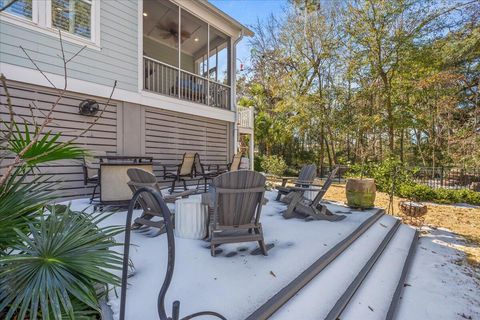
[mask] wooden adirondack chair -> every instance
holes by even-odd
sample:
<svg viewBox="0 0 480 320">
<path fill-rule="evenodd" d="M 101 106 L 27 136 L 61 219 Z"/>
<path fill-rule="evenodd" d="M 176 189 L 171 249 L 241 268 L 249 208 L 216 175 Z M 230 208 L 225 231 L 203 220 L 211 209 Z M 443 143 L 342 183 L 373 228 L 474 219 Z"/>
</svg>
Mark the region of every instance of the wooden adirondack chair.
<svg viewBox="0 0 480 320">
<path fill-rule="evenodd" d="M 243 170 L 239 171 L 224 173 L 214 178 L 210 188 L 211 204 L 213 207 L 213 218 L 210 224 L 211 255 L 215 257 L 215 246 L 224 243 L 232 243 L 258 241 L 261 250 L 264 255 L 268 255 L 263 236 L 262 226 L 259 220 L 260 218 L 265 189 L 266 178 L 259 173 L 252 171 Z"/>
<path fill-rule="evenodd" d="M 163 220 L 156 221 L 152 221 L 152 218 L 157 217 L 162 217 L 161 209 L 150 193 L 143 193 L 138 200 L 143 212 L 140 217 L 135 219 L 131 229 L 139 229 L 143 227 L 151 227 L 159 229 L 156 235 L 159 235 L 165 232 L 165 226 Z M 157 182 L 156 177 L 151 173 L 142 169 L 136 168 L 131 168 L 127 170 L 127 174 L 130 179 L 128 184 L 133 194 L 142 187 L 148 186 L 157 189 L 161 194 L 161 189 Z M 195 189 L 182 192 L 171 195 L 162 196 L 166 202 L 174 203 L 176 199 L 183 198 L 196 193 Z"/>
<path fill-rule="evenodd" d="M 292 197 L 287 209 L 283 214 L 283 217 L 287 219 L 292 218 L 298 215 L 305 216 L 307 221 L 314 220 L 319 220 L 338 221 L 344 219 L 345 215 L 336 215 L 329 211 L 326 205 L 322 204 L 321 201 L 323 197 L 332 183 L 335 176 L 339 170 L 339 166 L 335 166 L 330 173 L 325 182 L 320 189 L 316 188 L 292 187 Z M 306 199 L 304 196 L 305 191 L 318 191 L 318 193 L 313 200 Z"/>
<path fill-rule="evenodd" d="M 163 166 L 164 176 L 163 174 L 164 179 L 172 179 L 172 185 L 170 189 L 170 193 L 173 193 L 175 191 L 176 183 L 179 182 L 183 182 L 183 186 L 184 190 L 187 190 L 186 179 L 188 178 L 193 179 L 194 172 L 194 168 L 195 154 L 197 153 L 188 152 L 184 153 L 181 164 L 176 165 L 169 165 L 165 164 L 161 166 Z M 176 171 L 167 172 L 167 167 L 177 167 Z"/>
<path fill-rule="evenodd" d="M 292 189 L 291 187 L 287 187 L 286 184 L 290 181 L 294 183 L 295 187 L 302 187 L 307 188 L 313 185 L 317 173 L 316 170 L 316 166 L 312 164 L 303 167 L 300 172 L 298 178 L 282 177 L 282 185 L 277 187 L 277 191 L 278 191 L 276 199 L 277 201 L 281 201 L 285 203 L 290 203 L 291 199 Z"/>
</svg>

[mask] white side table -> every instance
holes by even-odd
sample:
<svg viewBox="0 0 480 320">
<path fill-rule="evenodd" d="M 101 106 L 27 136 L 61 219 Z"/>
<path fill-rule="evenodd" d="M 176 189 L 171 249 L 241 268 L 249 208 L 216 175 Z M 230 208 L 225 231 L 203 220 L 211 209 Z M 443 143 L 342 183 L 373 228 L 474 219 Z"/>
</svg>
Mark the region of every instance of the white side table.
<svg viewBox="0 0 480 320">
<path fill-rule="evenodd" d="M 309 200 L 313 201 L 314 199 L 317 195 L 319 191 L 305 191 L 304 193 L 304 197 Z"/>
<path fill-rule="evenodd" d="M 175 236 L 182 238 L 193 239 L 204 239 L 207 235 L 208 205 L 202 202 L 202 198 L 193 196 L 193 197 L 175 200 Z"/>
</svg>

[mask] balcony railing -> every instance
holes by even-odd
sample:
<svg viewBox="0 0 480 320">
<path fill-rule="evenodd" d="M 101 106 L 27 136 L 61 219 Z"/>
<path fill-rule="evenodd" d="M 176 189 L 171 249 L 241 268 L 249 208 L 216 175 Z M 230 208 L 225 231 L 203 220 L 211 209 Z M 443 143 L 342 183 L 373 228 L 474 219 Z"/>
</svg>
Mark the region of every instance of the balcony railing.
<svg viewBox="0 0 480 320">
<path fill-rule="evenodd" d="M 207 105 L 218 108 L 230 110 L 230 87 L 213 81 L 209 81 L 208 79 L 148 57 L 143 58 L 145 72 L 144 77 L 144 90 L 193 102 Z"/>
<path fill-rule="evenodd" d="M 253 108 L 247 108 L 238 106 L 237 108 L 238 118 L 238 125 L 243 128 L 250 128 L 250 129 L 254 127 L 254 117 Z"/>
</svg>

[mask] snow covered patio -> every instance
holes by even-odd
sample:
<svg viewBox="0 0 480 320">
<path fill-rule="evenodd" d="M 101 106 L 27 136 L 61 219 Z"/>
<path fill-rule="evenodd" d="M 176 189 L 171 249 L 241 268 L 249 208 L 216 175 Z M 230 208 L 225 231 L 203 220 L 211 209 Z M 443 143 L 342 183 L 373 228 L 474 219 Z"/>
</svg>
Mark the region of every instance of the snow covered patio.
<svg viewBox="0 0 480 320">
<path fill-rule="evenodd" d="M 285 220 L 280 213 L 286 206 L 274 200 L 276 193 L 267 191 L 268 204 L 264 206 L 261 219 L 263 225 L 266 243 L 274 245 L 267 256 L 250 254 L 258 247 L 256 242 L 241 244 L 226 244 L 219 246 L 216 257 L 211 257 L 208 243 L 204 241 L 175 238 L 176 254 L 174 276 L 166 297 L 166 309 L 169 314 L 174 300 L 181 301 L 180 316 L 206 310 L 218 312 L 228 319 L 257 319 L 254 312 L 319 259 L 323 257 L 339 243 L 350 235 L 375 214 L 377 210 L 363 211 L 354 211 L 340 204 L 329 204 L 329 209 L 338 214 L 347 214 L 347 218 L 338 222 L 317 221 L 307 222 L 297 219 Z M 271 319 L 327 319 L 338 311 L 342 319 L 386 319 L 392 298 L 399 281 L 415 230 L 405 225 L 397 225 L 394 217 L 384 215 L 374 222 L 354 241 L 297 294 L 274 313 Z M 480 315 L 479 287 L 469 275 L 469 269 L 460 263 L 463 257 L 454 247 L 460 240 L 453 234 L 443 230 L 431 230 L 426 236 L 421 237 L 415 248 L 413 261 L 405 281 L 401 281 L 402 297 L 396 309 L 395 319 L 477 319 Z M 127 292 L 126 319 L 158 319 L 157 308 L 157 297 L 166 272 L 167 246 L 166 236 L 151 237 L 133 231 L 130 257 L 135 269 L 134 275 L 130 278 Z M 120 287 L 110 292 L 109 303 L 114 313 L 114 318 L 118 318 Z M 109 225 L 121 225 L 125 223 L 126 212 L 118 212 L 102 222 Z M 85 200 L 72 201 L 72 208 L 79 210 L 84 209 L 89 203 Z M 124 235 L 119 234 L 117 241 L 122 243 Z M 214 317 L 200 317 L 205 320 Z M 381 251 L 382 242 L 385 248 Z"/>
</svg>

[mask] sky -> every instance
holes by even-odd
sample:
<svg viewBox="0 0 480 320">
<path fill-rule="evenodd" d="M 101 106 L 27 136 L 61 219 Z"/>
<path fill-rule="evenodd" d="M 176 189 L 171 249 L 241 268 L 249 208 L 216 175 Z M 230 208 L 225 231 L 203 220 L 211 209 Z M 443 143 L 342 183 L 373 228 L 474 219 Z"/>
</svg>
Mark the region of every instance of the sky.
<svg viewBox="0 0 480 320">
<path fill-rule="evenodd" d="M 213 4 L 226 13 L 234 18 L 245 26 L 250 27 L 256 24 L 257 19 L 264 20 L 271 14 L 278 15 L 282 15 L 287 3 L 287 0 L 208 0 Z M 248 38 L 244 38 L 237 46 L 237 58 L 241 61 L 237 61 L 237 69 L 240 65 L 240 62 L 248 65 L 250 54 L 250 50 L 248 44 Z"/>
</svg>

